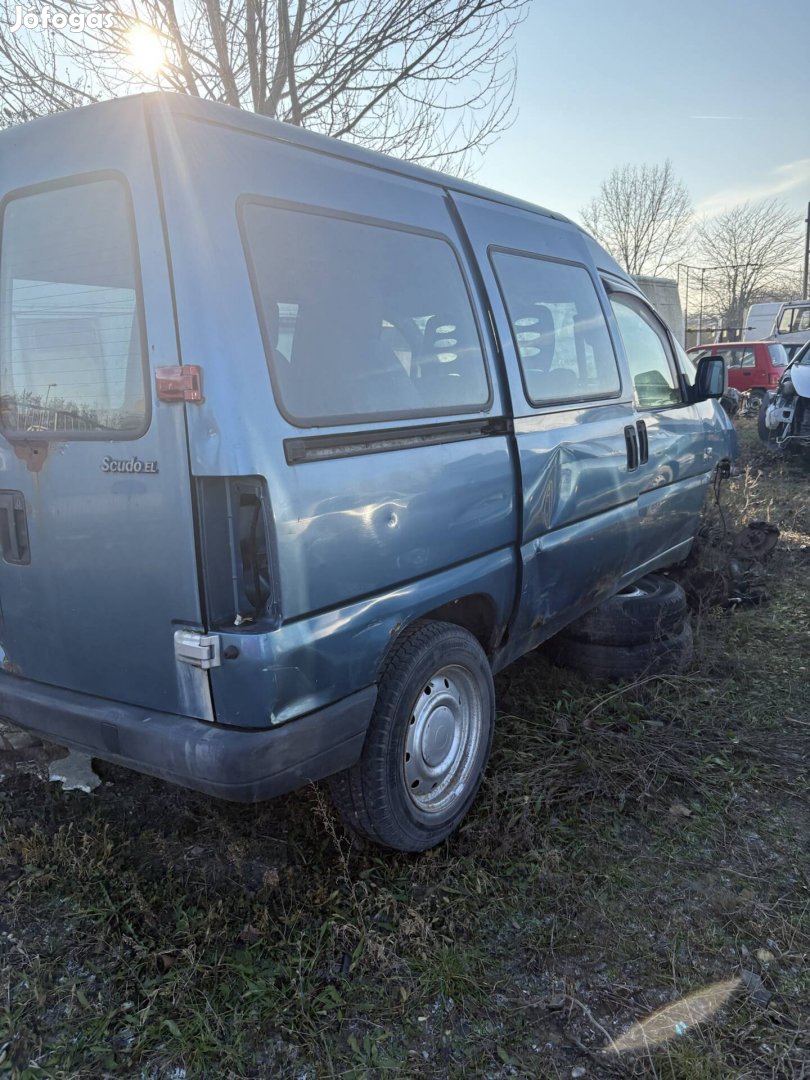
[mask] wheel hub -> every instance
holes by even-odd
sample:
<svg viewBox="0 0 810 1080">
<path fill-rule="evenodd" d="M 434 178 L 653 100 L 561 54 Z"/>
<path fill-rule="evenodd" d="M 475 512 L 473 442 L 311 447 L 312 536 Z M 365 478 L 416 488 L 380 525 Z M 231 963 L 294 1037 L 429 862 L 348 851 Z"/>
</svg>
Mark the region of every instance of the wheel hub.
<svg viewBox="0 0 810 1080">
<path fill-rule="evenodd" d="M 469 780 L 480 742 L 482 722 L 481 708 L 472 678 L 463 668 L 453 665 L 441 669 L 425 684 L 414 705 L 405 739 L 403 768 L 406 788 L 411 799 L 420 810 L 431 813 L 442 812 L 461 795 Z"/>
<path fill-rule="evenodd" d="M 425 723 L 421 744 L 422 756 L 429 767 L 434 768 L 440 765 L 447 756 L 452 744 L 456 725 L 456 719 L 450 707 L 439 705 Z"/>
</svg>

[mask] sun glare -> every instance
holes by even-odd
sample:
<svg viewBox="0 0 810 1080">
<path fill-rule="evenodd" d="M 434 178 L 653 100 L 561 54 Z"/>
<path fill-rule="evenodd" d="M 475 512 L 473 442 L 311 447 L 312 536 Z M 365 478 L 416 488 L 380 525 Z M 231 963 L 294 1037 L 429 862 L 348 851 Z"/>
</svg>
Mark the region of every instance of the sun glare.
<svg viewBox="0 0 810 1080">
<path fill-rule="evenodd" d="M 147 25 L 139 23 L 131 27 L 126 35 L 127 51 L 131 66 L 139 73 L 149 77 L 153 77 L 158 74 L 166 59 L 160 37 L 156 31 Z"/>
</svg>

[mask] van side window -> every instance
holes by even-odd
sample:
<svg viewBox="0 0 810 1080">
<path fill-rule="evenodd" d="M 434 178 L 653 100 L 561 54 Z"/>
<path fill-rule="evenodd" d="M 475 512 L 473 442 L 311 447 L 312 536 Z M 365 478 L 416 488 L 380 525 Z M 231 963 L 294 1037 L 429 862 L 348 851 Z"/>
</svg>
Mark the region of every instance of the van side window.
<svg viewBox="0 0 810 1080">
<path fill-rule="evenodd" d="M 740 350 L 734 350 L 739 358 L 738 365 L 742 368 L 752 368 L 756 366 L 755 350 L 751 349 L 744 349 Z"/>
<path fill-rule="evenodd" d="M 584 267 L 531 256 L 494 251 L 491 257 L 507 311 L 522 371 L 527 398 L 534 405 L 617 396 L 621 389 L 620 376 L 607 325 L 593 281 Z"/>
<path fill-rule="evenodd" d="M 624 345 L 633 383 L 635 403 L 640 408 L 660 408 L 682 403 L 682 395 L 676 380 L 668 341 L 662 328 L 643 303 L 629 294 L 614 292 L 610 297 Z"/>
<path fill-rule="evenodd" d="M 284 209 L 252 201 L 242 204 L 242 223 L 273 386 L 279 405 L 291 421 L 301 426 L 479 411 L 488 404 L 490 392 L 478 331 L 460 265 L 449 243 L 439 238 L 364 222 Z"/>
<path fill-rule="evenodd" d="M 131 215 L 125 185 L 115 178 L 56 186 L 10 199 L 4 209 L 0 247 L 0 426 L 7 431 L 106 438 L 132 437 L 143 432 L 148 417 L 143 357 L 139 284 L 133 247 Z"/>
</svg>

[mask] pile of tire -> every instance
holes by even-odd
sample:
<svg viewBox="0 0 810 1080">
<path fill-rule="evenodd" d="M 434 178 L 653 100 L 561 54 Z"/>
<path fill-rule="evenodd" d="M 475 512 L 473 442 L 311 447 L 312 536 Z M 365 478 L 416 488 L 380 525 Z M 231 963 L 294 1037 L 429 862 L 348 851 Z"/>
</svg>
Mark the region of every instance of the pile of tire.
<svg viewBox="0 0 810 1080">
<path fill-rule="evenodd" d="M 596 679 L 627 680 L 654 674 L 681 674 L 693 660 L 693 639 L 686 596 L 680 585 L 664 576 L 650 574 L 613 596 L 567 627 L 549 643 L 548 650 L 554 662 Z"/>
</svg>

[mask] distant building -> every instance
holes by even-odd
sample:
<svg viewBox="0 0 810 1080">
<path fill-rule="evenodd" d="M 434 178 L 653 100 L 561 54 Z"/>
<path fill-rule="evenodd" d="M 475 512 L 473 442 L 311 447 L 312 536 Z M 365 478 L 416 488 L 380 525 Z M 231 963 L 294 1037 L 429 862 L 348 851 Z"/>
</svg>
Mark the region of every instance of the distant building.
<svg viewBox="0 0 810 1080">
<path fill-rule="evenodd" d="M 634 279 L 642 291 L 655 309 L 668 326 L 676 339 L 681 345 L 685 345 L 684 318 L 677 283 L 675 279 L 653 276 L 637 275 Z"/>
</svg>

